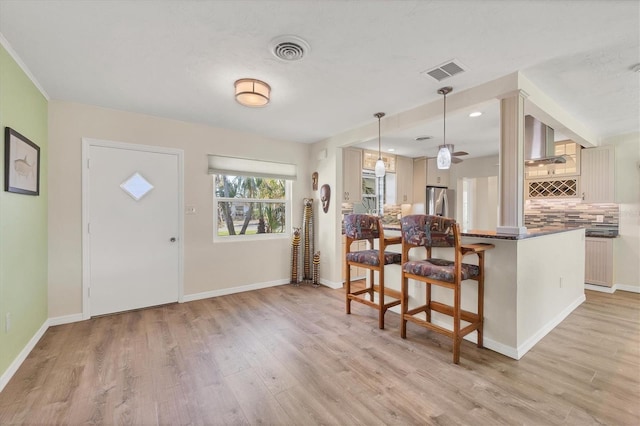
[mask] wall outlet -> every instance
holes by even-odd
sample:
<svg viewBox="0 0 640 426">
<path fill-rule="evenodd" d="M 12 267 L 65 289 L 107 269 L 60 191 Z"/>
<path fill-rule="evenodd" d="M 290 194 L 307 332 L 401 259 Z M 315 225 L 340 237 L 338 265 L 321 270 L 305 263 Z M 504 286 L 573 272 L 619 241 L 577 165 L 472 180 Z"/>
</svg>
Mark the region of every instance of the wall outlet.
<svg viewBox="0 0 640 426">
<path fill-rule="evenodd" d="M 11 315 L 10 313 L 6 313 L 5 318 L 5 332 L 7 333 L 10 331 L 11 327 Z"/>
<path fill-rule="evenodd" d="M 596 215 L 596 222 L 599 223 L 603 223 L 604 221 L 604 215 Z"/>
</svg>

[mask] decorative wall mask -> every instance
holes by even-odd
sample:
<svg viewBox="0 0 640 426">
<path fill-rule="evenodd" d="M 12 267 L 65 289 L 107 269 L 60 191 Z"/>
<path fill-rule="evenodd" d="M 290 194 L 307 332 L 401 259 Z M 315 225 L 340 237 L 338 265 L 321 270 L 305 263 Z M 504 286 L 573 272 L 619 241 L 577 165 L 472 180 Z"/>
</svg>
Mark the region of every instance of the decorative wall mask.
<svg viewBox="0 0 640 426">
<path fill-rule="evenodd" d="M 318 190 L 318 176 L 319 178 L 318 172 L 314 172 L 312 175 L 312 188 L 314 191 Z"/>
<path fill-rule="evenodd" d="M 328 184 L 324 184 L 321 188 L 321 193 L 320 191 L 321 197 L 322 207 L 324 212 L 327 213 L 329 208 L 330 202 L 331 192 L 330 187 Z"/>
</svg>

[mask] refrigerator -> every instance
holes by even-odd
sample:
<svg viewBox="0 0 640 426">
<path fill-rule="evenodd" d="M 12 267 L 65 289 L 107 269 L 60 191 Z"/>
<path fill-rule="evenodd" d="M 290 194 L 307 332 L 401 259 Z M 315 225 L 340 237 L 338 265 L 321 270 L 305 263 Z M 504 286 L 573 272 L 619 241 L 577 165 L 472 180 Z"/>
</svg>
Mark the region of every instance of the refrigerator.
<svg viewBox="0 0 640 426">
<path fill-rule="evenodd" d="M 426 195 L 425 214 L 454 218 L 456 213 L 455 204 L 456 199 L 454 190 L 445 187 L 431 186 L 426 186 Z"/>
</svg>

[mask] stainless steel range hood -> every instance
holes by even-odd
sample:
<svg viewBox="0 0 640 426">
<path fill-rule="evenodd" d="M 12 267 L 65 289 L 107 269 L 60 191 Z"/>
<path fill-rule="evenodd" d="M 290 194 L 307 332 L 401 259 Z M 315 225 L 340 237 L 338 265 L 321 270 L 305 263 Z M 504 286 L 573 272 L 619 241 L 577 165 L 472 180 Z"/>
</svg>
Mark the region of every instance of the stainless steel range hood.
<svg viewBox="0 0 640 426">
<path fill-rule="evenodd" d="M 533 116 L 527 115 L 525 118 L 525 164 L 529 165 L 552 164 L 560 164 L 566 162 L 565 156 L 555 156 L 554 129 L 544 124 Z"/>
</svg>

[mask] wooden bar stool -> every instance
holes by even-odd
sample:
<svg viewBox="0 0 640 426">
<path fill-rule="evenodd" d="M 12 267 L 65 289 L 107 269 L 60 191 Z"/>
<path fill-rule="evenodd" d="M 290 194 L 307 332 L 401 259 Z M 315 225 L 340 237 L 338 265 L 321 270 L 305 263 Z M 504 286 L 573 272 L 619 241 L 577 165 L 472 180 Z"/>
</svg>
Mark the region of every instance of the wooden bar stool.
<svg viewBox="0 0 640 426">
<path fill-rule="evenodd" d="M 355 301 L 377 309 L 379 313 L 379 328 L 384 330 L 384 315 L 388 308 L 400 304 L 400 291 L 385 289 L 384 278 L 384 266 L 389 264 L 400 263 L 401 253 L 395 253 L 384 251 L 388 245 L 401 243 L 401 237 L 391 238 L 385 238 L 380 218 L 375 216 L 360 214 L 353 214 L 345 216 L 344 221 L 346 241 L 345 268 L 346 313 L 351 314 L 351 301 Z M 351 266 L 366 268 L 369 272 L 369 285 L 364 289 L 351 292 Z M 352 252 L 351 247 L 352 242 L 359 240 L 368 240 L 370 249 Z M 378 271 L 379 283 L 374 285 L 374 271 Z M 374 239 L 379 239 L 378 249 L 374 249 Z M 378 301 L 374 300 L 374 293 L 378 293 Z M 394 298 L 390 301 L 385 303 L 385 298 Z M 362 296 L 369 295 L 369 300 Z"/>
<path fill-rule="evenodd" d="M 453 362 L 459 364 L 461 339 L 472 331 L 477 331 L 477 347 L 483 348 L 483 303 L 484 281 L 484 251 L 495 246 L 491 244 L 477 244 L 461 245 L 459 225 L 453 219 L 427 215 L 412 215 L 401 218 L 402 240 L 402 274 L 401 297 L 401 337 L 406 339 L 406 326 L 409 321 L 449 337 L 453 340 Z M 476 313 L 461 309 L 461 290 L 463 280 L 477 280 L 477 309 Z M 426 297 L 425 304 L 409 309 L 408 304 L 408 279 L 412 279 L 426 284 Z M 431 285 L 447 288 L 453 290 L 453 306 L 432 300 Z M 453 328 L 450 330 L 432 322 L 432 310 L 453 317 Z M 431 257 L 433 247 L 448 247 L 454 250 L 454 261 Z M 422 260 L 409 260 L 409 250 L 423 246 L 426 250 L 426 258 Z M 478 266 L 462 263 L 463 257 L 472 254 L 478 255 Z M 426 316 L 426 320 L 416 315 L 422 313 Z M 462 328 L 462 321 L 469 323 Z"/>
</svg>

